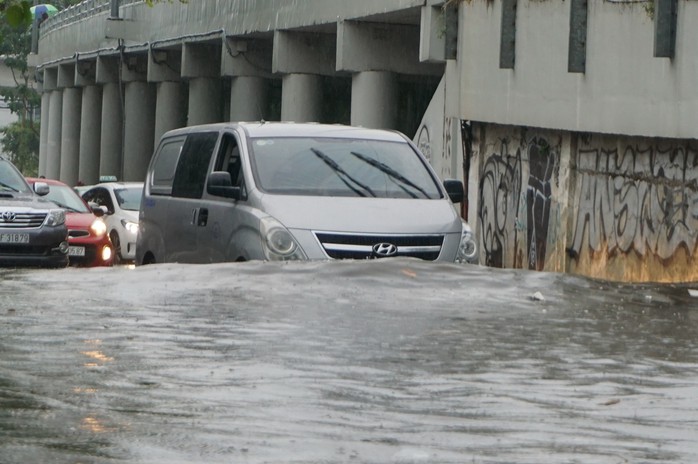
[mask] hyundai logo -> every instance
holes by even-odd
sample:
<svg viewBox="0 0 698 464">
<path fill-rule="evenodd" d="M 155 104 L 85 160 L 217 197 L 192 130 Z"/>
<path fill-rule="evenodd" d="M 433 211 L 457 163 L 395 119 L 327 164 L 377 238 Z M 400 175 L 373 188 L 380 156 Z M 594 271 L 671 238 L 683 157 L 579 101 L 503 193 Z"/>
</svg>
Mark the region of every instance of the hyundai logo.
<svg viewBox="0 0 698 464">
<path fill-rule="evenodd" d="M 1 214 L 1 216 L 3 220 L 3 222 L 14 222 L 16 218 L 16 216 L 14 212 L 10 211 L 6 211 Z"/>
<path fill-rule="evenodd" d="M 378 257 L 388 257 L 396 255 L 398 251 L 397 246 L 393 244 L 384 242 L 382 243 L 378 243 L 373 246 L 373 254 Z"/>
</svg>

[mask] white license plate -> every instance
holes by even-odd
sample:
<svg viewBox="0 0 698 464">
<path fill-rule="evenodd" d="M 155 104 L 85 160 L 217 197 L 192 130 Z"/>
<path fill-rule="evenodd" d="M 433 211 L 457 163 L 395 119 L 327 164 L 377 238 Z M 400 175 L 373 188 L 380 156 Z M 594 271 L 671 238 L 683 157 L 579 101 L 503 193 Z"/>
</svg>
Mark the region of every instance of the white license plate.
<svg viewBox="0 0 698 464">
<path fill-rule="evenodd" d="M 69 256 L 85 256 L 85 247 L 79 246 L 69 246 L 68 253 Z"/>
<path fill-rule="evenodd" d="M 2 233 L 0 236 L 0 243 L 29 243 L 29 234 L 21 233 Z"/>
</svg>

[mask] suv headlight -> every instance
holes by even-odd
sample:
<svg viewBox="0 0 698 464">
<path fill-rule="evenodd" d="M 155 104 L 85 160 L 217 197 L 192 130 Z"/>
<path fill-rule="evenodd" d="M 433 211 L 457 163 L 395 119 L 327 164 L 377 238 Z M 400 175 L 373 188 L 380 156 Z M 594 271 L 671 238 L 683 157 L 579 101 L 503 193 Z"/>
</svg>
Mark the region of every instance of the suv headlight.
<svg viewBox="0 0 698 464">
<path fill-rule="evenodd" d="M 463 222 L 460 242 L 455 262 L 460 263 L 475 263 L 477 260 L 477 245 L 471 229 L 467 223 Z"/>
<path fill-rule="evenodd" d="M 292 235 L 283 225 L 273 218 L 269 217 L 265 217 L 260 220 L 260 229 L 263 247 L 266 258 L 271 261 L 305 260 L 307 257 Z"/>
<path fill-rule="evenodd" d="M 48 212 L 45 223 L 48 226 L 57 226 L 65 224 L 65 211 L 62 209 L 53 209 Z"/>
</svg>

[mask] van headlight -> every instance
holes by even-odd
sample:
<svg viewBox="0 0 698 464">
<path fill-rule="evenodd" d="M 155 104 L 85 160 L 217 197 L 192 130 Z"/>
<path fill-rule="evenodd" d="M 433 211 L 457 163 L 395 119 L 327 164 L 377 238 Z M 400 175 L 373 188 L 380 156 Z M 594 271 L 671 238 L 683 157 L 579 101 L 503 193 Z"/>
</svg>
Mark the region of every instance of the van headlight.
<svg viewBox="0 0 698 464">
<path fill-rule="evenodd" d="M 463 222 L 462 225 L 462 229 L 460 241 L 455 261 L 458 263 L 475 263 L 477 260 L 477 245 L 474 236 L 470 227 L 467 223 Z"/>
<path fill-rule="evenodd" d="M 305 260 L 307 257 L 290 232 L 280 223 L 276 220 L 270 217 L 265 217 L 260 220 L 260 230 L 262 237 L 263 248 L 266 258 L 271 261 Z"/>
<path fill-rule="evenodd" d="M 48 212 L 46 219 L 46 226 L 57 226 L 61 225 L 65 223 L 65 211 L 61 209 L 53 209 Z"/>
</svg>

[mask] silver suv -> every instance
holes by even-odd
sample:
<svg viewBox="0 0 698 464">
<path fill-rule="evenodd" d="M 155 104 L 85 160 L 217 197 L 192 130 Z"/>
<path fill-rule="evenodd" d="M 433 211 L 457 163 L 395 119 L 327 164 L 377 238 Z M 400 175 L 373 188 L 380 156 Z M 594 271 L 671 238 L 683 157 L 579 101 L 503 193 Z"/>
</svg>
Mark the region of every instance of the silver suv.
<svg viewBox="0 0 698 464">
<path fill-rule="evenodd" d="M 12 163 L 0 157 L 0 266 L 25 266 L 64 267 L 68 265 L 68 254 L 67 229 L 65 223 L 65 212 L 53 203 L 42 198 L 49 190 L 48 184 L 41 182 L 36 183 L 33 190 Z"/>
<path fill-rule="evenodd" d="M 176 262 L 202 263 L 226 261 L 279 260 L 371 259 L 398 256 L 438 261 L 473 262 L 476 258 L 476 247 L 470 228 L 453 205 L 463 199 L 463 183 L 457 180 L 441 181 L 414 144 L 401 133 L 338 125 L 280 123 L 222 123 L 173 130 L 163 136 L 148 170 L 140 211 L 135 263 Z"/>
</svg>

